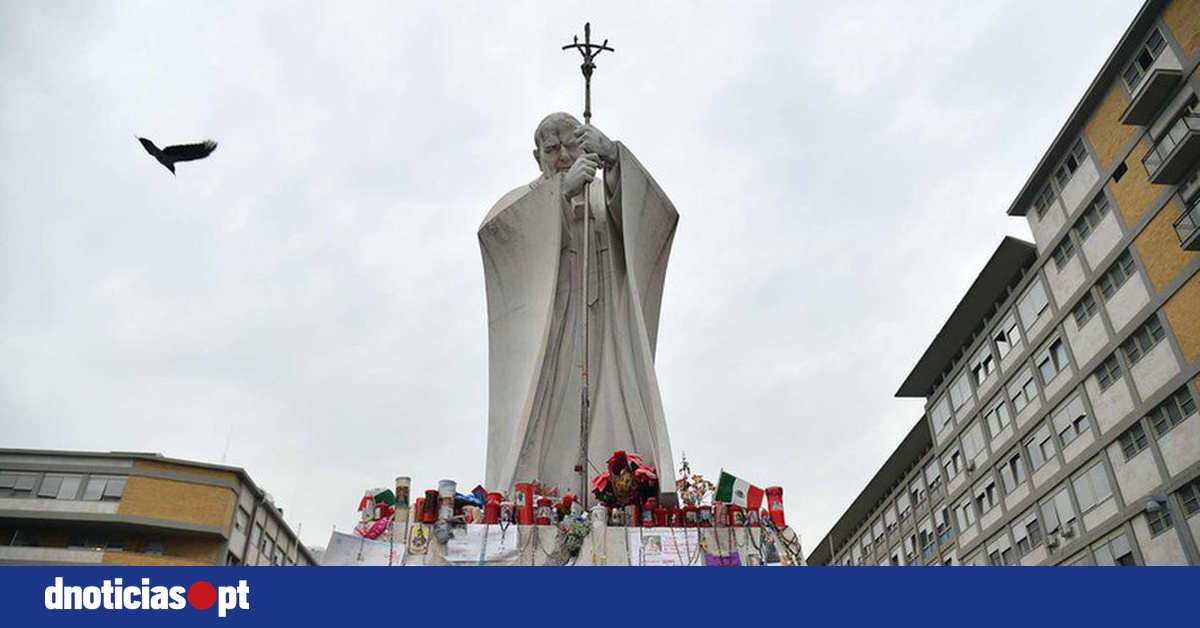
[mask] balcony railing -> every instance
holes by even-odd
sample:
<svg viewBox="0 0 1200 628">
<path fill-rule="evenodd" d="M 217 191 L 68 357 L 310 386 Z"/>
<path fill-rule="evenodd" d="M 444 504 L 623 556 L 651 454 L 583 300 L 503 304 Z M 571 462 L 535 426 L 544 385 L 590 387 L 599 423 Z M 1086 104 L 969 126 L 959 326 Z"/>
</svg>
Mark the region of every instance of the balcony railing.
<svg viewBox="0 0 1200 628">
<path fill-rule="evenodd" d="M 1174 228 L 1180 240 L 1181 247 L 1186 250 L 1196 251 L 1200 250 L 1200 198 L 1194 200 L 1191 204 L 1174 223 Z"/>
<path fill-rule="evenodd" d="M 1142 160 L 1151 181 L 1157 184 L 1177 184 L 1200 156 L 1200 114 L 1188 114 L 1173 123 Z"/>
</svg>

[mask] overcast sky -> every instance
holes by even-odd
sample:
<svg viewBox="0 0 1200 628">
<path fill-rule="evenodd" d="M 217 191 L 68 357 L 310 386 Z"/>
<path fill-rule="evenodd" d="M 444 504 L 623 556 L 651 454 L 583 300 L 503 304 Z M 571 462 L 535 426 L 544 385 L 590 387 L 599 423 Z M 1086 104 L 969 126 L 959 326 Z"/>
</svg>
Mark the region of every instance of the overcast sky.
<svg viewBox="0 0 1200 628">
<path fill-rule="evenodd" d="M 656 364 L 674 452 L 712 479 L 724 468 L 761 486 L 782 485 L 788 517 L 810 552 L 921 416 L 923 401 L 892 397 L 1005 234 L 1031 239 L 1025 220 L 1004 213 L 1139 8 L 1140 1 L 876 2 L 27 2 L 0 2 L 0 447 L 143 452 L 241 467 L 274 498 L 306 544 L 325 547 L 331 528 L 350 529 L 363 490 L 409 474 L 416 492 L 452 477 L 464 491 L 483 481 L 487 414 L 487 345 L 483 271 L 475 230 L 498 197 L 537 176 L 531 132 L 546 112 L 583 110 L 578 53 L 560 50 L 590 19 L 594 36 L 617 50 L 599 57 L 593 88 L 594 124 L 629 146 L 679 208 L 680 217 L 665 288 Z M 174 177 L 141 149 L 135 134 L 166 144 L 212 139 L 221 145 L 207 160 L 180 164 Z"/>
</svg>

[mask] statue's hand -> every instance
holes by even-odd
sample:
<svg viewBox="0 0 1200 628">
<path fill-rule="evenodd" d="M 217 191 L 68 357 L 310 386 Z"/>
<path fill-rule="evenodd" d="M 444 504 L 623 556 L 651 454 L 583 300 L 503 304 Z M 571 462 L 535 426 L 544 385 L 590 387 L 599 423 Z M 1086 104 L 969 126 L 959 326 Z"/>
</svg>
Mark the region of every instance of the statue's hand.
<svg viewBox="0 0 1200 628">
<path fill-rule="evenodd" d="M 599 157 L 591 152 L 580 155 L 568 171 L 564 174 L 563 187 L 563 194 L 569 198 L 579 195 L 587 184 L 593 180 L 600 163 Z"/>
<path fill-rule="evenodd" d="M 611 167 L 617 159 L 617 145 L 612 141 L 597 128 L 588 123 L 577 128 L 575 132 L 575 137 L 584 153 L 593 153 L 598 156 L 605 167 Z"/>
</svg>

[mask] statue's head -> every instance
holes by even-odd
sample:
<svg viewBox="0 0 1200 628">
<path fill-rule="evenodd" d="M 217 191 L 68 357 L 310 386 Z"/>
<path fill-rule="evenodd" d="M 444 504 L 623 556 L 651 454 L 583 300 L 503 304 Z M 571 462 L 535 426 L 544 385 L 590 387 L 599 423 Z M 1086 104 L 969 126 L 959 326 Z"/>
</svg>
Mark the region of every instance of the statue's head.
<svg viewBox="0 0 1200 628">
<path fill-rule="evenodd" d="M 562 112 L 547 115 L 538 126 L 534 136 L 535 144 L 533 155 L 539 165 L 544 177 L 549 178 L 560 172 L 566 172 L 580 155 L 581 151 L 574 135 L 575 130 L 580 126 L 580 122 L 572 115 Z"/>
</svg>

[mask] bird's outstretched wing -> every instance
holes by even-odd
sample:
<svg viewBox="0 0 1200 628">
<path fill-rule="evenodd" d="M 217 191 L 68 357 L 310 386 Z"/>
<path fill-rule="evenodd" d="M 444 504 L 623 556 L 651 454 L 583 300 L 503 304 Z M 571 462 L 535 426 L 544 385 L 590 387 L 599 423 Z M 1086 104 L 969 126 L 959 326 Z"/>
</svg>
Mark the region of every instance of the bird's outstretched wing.
<svg viewBox="0 0 1200 628">
<path fill-rule="evenodd" d="M 162 149 L 162 153 L 172 161 L 176 162 L 183 161 L 198 160 L 206 157 L 214 151 L 217 146 L 216 142 L 209 140 L 202 143 L 194 144 L 178 145 L 168 146 Z"/>
</svg>

